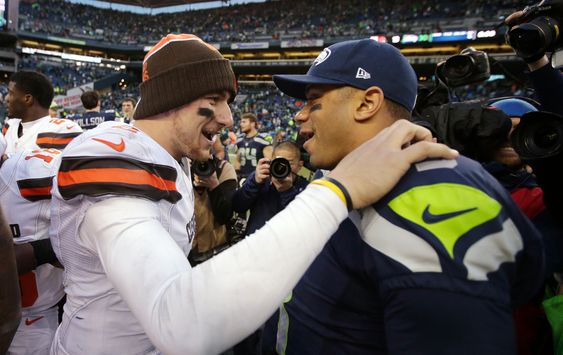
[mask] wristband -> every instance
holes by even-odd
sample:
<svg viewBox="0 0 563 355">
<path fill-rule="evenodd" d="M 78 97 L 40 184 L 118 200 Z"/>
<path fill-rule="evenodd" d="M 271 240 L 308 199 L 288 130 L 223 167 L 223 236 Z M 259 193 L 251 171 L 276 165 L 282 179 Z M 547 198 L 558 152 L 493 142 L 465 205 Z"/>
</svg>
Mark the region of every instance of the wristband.
<svg viewBox="0 0 563 355">
<path fill-rule="evenodd" d="M 351 211 L 353 208 L 352 201 L 350 195 L 346 189 L 341 183 L 334 179 L 329 177 L 323 177 L 323 178 L 312 181 L 311 184 L 315 184 L 324 186 L 328 188 L 337 194 L 337 195 L 347 207 L 348 211 Z"/>
<path fill-rule="evenodd" d="M 54 252 L 49 238 L 40 240 L 34 241 L 29 243 L 33 248 L 36 262 L 36 266 L 48 263 L 59 262 Z"/>
</svg>

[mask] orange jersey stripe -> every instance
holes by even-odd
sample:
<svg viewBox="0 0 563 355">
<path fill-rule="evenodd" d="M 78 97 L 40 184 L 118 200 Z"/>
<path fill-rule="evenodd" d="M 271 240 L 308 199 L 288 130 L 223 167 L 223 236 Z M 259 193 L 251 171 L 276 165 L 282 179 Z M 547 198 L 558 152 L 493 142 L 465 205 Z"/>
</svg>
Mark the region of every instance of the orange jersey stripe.
<svg viewBox="0 0 563 355">
<path fill-rule="evenodd" d="M 72 141 L 73 137 L 65 138 L 44 137 L 38 137 L 36 141 L 37 146 L 38 145 L 46 145 L 44 144 L 53 145 L 66 145 Z"/>
<path fill-rule="evenodd" d="M 121 183 L 137 185 L 149 185 L 161 190 L 177 191 L 175 181 L 165 180 L 158 176 L 143 170 L 135 170 L 119 168 L 93 168 L 91 169 L 82 169 L 65 172 L 60 171 L 58 174 L 58 185 L 62 187 L 86 183 Z"/>
<path fill-rule="evenodd" d="M 50 194 L 51 186 L 48 186 L 48 187 L 20 188 L 20 192 L 21 196 L 25 198 L 29 197 L 38 196 L 49 196 Z"/>
</svg>

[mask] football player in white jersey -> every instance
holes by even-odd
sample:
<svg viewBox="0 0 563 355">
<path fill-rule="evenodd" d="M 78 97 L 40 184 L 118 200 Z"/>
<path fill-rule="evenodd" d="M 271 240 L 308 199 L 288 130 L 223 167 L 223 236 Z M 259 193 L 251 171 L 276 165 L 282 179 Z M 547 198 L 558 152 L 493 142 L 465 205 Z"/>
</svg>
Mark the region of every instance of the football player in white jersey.
<svg viewBox="0 0 563 355">
<path fill-rule="evenodd" d="M 50 118 L 49 109 L 54 93 L 53 88 L 48 78 L 41 73 L 30 71 L 20 71 L 11 76 L 8 86 L 8 95 L 6 96 L 8 119 L 5 123 L 3 130 L 7 143 L 6 153 L 11 153 L 17 150 L 26 148 L 30 149 L 49 148 L 63 149 L 71 140 L 82 132 L 80 126 L 70 120 L 59 118 Z"/>
<path fill-rule="evenodd" d="M 15 245 L 21 293 L 22 317 L 18 330 L 7 354 L 28 355 L 48 354 L 58 323 L 58 309 L 57 305 L 64 295 L 62 283 L 62 268 L 51 265 L 57 261 L 49 242 L 50 206 L 51 188 L 61 151 L 51 148 L 34 150 L 22 149 L 13 154 L 0 167 L 0 203 L 5 211 L 5 217 L 10 227 Z"/>
<path fill-rule="evenodd" d="M 360 208 L 376 200 L 392 187 L 413 161 L 432 156 L 456 157 L 456 152 L 432 142 L 430 132 L 405 121 L 393 126 L 346 157 L 330 174 L 331 180 L 314 181 L 286 209 L 253 235 L 226 251 L 194 268 L 190 267 L 187 256 L 195 233 L 192 184 L 179 163 L 182 157 L 203 160 L 208 159 L 213 137 L 223 128 L 233 125 L 229 104 L 236 94 L 236 79 L 229 62 L 212 46 L 193 35 L 167 35 L 148 52 L 143 63 L 143 80 L 140 100 L 134 114 L 135 126 L 107 122 L 73 140 L 63 152 L 59 171 L 54 181 L 51 214 L 51 238 L 55 252 L 64 269 L 64 281 L 67 298 L 63 317 L 51 349 L 51 354 L 216 354 L 235 344 L 262 324 L 293 287 L 352 207 Z M 401 148 L 413 140 L 424 141 Z"/>
<path fill-rule="evenodd" d="M 0 354 L 5 354 L 20 323 L 21 315 L 20 296 L 17 273 L 17 268 L 13 248 L 13 239 L 9 230 L 8 225 L 3 216 L 1 203 L 0 206 L 0 285 L 2 285 L 2 290 L 0 293 Z M 0 156 L 2 156 L 6 146 L 5 138 L 0 134 Z"/>
</svg>

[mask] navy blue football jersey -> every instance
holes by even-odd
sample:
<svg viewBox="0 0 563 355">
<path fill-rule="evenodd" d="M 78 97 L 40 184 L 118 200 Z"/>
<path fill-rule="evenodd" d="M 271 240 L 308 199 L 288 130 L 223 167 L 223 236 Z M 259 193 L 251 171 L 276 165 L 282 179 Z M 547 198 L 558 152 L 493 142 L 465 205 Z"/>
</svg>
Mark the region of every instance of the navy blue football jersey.
<svg viewBox="0 0 563 355">
<path fill-rule="evenodd" d="M 256 134 L 258 135 L 248 138 L 244 135 L 237 138 L 237 142 L 236 143 L 240 160 L 240 175 L 246 177 L 255 170 L 259 159 L 263 158 L 263 149 L 271 143 L 266 140 L 264 134 Z"/>
<path fill-rule="evenodd" d="M 90 111 L 83 114 L 79 114 L 68 117 L 78 124 L 83 130 L 87 130 L 92 129 L 104 122 L 109 121 L 114 121 L 116 116 L 115 111 L 113 110 L 108 110 L 99 112 Z"/>
<path fill-rule="evenodd" d="M 351 213 L 325 247 L 279 310 L 276 351 L 280 354 L 455 354 L 505 355 L 517 353 L 511 308 L 530 299 L 542 283 L 543 251 L 538 232 L 515 204 L 505 189 L 476 162 L 461 157 L 453 161 L 431 160 L 413 165 L 393 190 L 373 206 Z"/>
</svg>

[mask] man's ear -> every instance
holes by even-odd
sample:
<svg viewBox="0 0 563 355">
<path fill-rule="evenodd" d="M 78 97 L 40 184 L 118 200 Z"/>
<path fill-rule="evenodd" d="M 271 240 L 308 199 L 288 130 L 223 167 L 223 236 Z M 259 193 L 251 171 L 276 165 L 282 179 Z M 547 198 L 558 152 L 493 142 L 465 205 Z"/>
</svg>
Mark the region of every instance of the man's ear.
<svg viewBox="0 0 563 355">
<path fill-rule="evenodd" d="M 34 97 L 30 94 L 25 94 L 24 97 L 24 101 L 26 105 L 31 106 L 33 105 L 34 101 Z"/>
<path fill-rule="evenodd" d="M 357 121 L 364 121 L 369 119 L 375 115 L 383 106 L 384 98 L 384 94 L 381 88 L 376 86 L 372 86 L 365 90 L 358 93 L 359 97 L 358 105 L 355 111 L 354 119 Z"/>
</svg>

